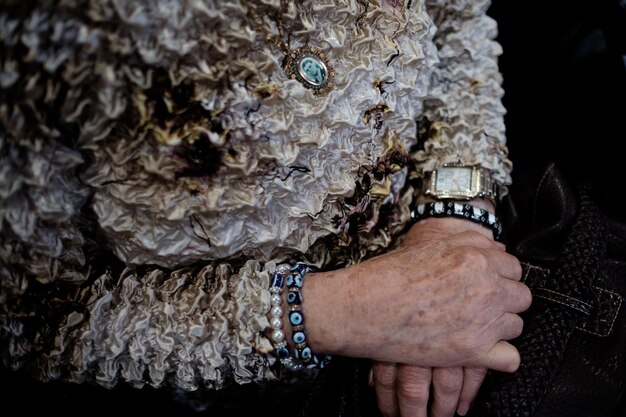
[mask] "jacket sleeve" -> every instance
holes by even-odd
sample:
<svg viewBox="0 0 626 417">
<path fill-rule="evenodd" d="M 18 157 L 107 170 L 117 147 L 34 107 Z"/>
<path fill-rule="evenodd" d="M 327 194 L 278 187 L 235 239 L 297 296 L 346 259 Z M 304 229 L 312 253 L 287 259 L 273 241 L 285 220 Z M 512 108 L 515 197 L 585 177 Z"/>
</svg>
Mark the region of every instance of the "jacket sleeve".
<svg viewBox="0 0 626 417">
<path fill-rule="evenodd" d="M 4 119 L 4 130 L 0 135 L 0 163 L 2 180 L 0 190 L 0 346 L 4 366 L 27 369 L 42 380 L 59 379 L 74 382 L 93 381 L 110 388 L 122 379 L 135 386 L 170 384 L 190 391 L 198 387 L 220 388 L 227 380 L 241 383 L 274 379 L 270 352 L 273 348 L 262 332 L 269 325 L 266 316 L 270 308 L 269 278 L 266 268 L 272 268 L 273 261 L 264 265 L 254 260 L 243 261 L 237 266 L 226 263 L 207 263 L 198 267 L 169 270 L 153 267 L 126 267 L 99 247 L 91 251 L 95 230 L 84 215 L 90 192 L 75 178 L 74 170 L 82 161 L 80 155 L 49 138 L 41 140 L 10 135 L 17 130 Z"/>
<path fill-rule="evenodd" d="M 459 162 L 471 165 L 480 165 L 491 170 L 495 178 L 503 187 L 502 192 L 510 182 L 511 163 L 507 155 L 504 119 L 505 109 L 501 101 L 503 95 L 502 80 L 497 60 L 502 51 L 495 39 L 497 35 L 497 23 L 485 13 L 490 4 L 490 0 L 426 0 L 427 10 L 437 28 L 434 38 L 438 53 L 438 62 L 432 70 L 429 92 L 424 104 L 423 117 L 419 120 L 421 146 L 416 155 L 419 171 L 431 170 L 442 164 Z"/>
<path fill-rule="evenodd" d="M 0 205 L 0 341 L 3 364 L 14 369 L 25 367 L 43 380 L 61 379 L 73 382 L 94 381 L 111 388 L 120 379 L 136 386 L 170 384 L 190 391 L 200 386 L 218 388 L 228 379 L 240 383 L 273 379 L 270 342 L 262 333 L 268 325 L 266 315 L 270 309 L 269 276 L 265 269 L 273 265 L 249 260 L 237 266 L 226 263 L 207 263 L 200 267 L 169 270 L 152 267 L 133 268 L 121 266 L 103 252 L 90 252 L 91 231 L 80 211 L 89 194 L 71 174 L 81 158 L 72 151 L 52 142 L 22 141 L 0 132 L 0 163 L 3 178 Z M 52 159 L 45 156 L 51 153 L 57 156 Z M 101 270 L 94 265 L 105 265 Z"/>
<path fill-rule="evenodd" d="M 94 190 L 79 177 L 90 164 L 89 153 L 78 151 L 77 140 L 111 141 L 110 132 L 116 118 L 143 117 L 138 105 L 131 109 L 131 98 L 117 99 L 111 92 L 127 91 L 111 71 L 93 56 L 107 56 L 104 46 L 114 44 L 105 42 L 86 24 L 77 23 L 72 10 L 59 6 L 41 7 L 31 10 L 19 2 L 10 2 L 12 8 L 0 10 L 0 35 L 4 44 L 0 57 L 0 356 L 4 367 L 26 369 L 43 380 L 58 379 L 75 382 L 94 381 L 109 388 L 122 379 L 135 386 L 171 384 L 189 390 L 199 387 L 219 388 L 229 380 L 239 383 L 274 379 L 270 341 L 262 334 L 268 323 L 266 316 L 270 308 L 269 279 L 266 269 L 273 265 L 249 259 L 232 262 L 207 262 L 195 268 L 166 269 L 148 265 L 132 268 L 120 262 L 106 247 L 106 239 L 98 239 L 98 224 L 91 209 Z M 134 73 L 130 74 L 138 85 L 147 82 Z"/>
</svg>

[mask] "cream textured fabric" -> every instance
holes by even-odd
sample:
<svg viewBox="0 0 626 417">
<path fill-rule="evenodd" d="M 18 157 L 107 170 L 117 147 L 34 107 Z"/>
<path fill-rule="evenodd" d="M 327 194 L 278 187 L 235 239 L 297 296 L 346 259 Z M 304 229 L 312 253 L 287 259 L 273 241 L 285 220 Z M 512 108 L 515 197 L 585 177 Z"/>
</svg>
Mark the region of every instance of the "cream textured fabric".
<svg viewBox="0 0 626 417">
<path fill-rule="evenodd" d="M 17 0 L 7 2 L 0 12 L 0 37 L 5 51 L 0 55 L 0 228 L 0 332 L 3 361 L 13 367 L 30 366 L 44 379 L 93 380 L 110 387 L 121 378 L 137 386 L 169 384 L 188 390 L 275 378 L 268 339 L 263 336 L 269 308 L 268 272 L 275 264 L 295 257 L 322 268 L 336 269 L 393 247 L 409 220 L 409 205 L 415 194 L 410 180 L 441 163 L 461 162 L 489 167 L 506 192 L 511 167 L 505 142 L 495 22 L 485 14 L 489 1 L 292 1 L 282 20 L 292 48 L 308 45 L 323 50 L 335 66 L 335 86 L 329 94 L 317 97 L 295 80 L 286 79 L 282 66 L 283 54 L 266 41 L 249 19 L 247 7 L 256 7 L 270 30 L 274 30 L 280 1 L 141 0 L 64 0 L 30 8 Z"/>
</svg>

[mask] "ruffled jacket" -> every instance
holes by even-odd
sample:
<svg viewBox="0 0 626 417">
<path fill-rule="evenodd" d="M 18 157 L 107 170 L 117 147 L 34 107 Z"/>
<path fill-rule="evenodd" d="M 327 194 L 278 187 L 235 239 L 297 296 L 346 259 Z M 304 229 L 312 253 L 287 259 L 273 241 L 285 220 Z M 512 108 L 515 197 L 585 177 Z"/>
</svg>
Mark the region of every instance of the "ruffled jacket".
<svg viewBox="0 0 626 417">
<path fill-rule="evenodd" d="M 416 193 L 412 183 L 423 171 L 448 162 L 479 164 L 491 170 L 505 192 L 512 171 L 505 144 L 496 24 L 486 13 L 489 0 L 351 1 L 320 0 L 291 3 L 281 16 L 292 49 L 307 45 L 323 50 L 335 69 L 335 86 L 327 95 L 317 96 L 284 74 L 283 53 L 267 41 L 250 20 L 248 7 L 256 7 L 269 31 L 275 32 L 280 1 L 59 0 L 33 6 L 17 0 L 6 2 L 0 12 L 0 312 L 0 347 L 5 367 L 30 367 L 42 380 L 95 381 L 110 388 L 121 378 L 134 386 L 170 384 L 185 390 L 275 379 L 270 341 L 264 336 L 269 308 L 268 273 L 277 263 L 299 258 L 321 269 L 338 269 L 394 247 L 409 223 L 409 206 Z"/>
</svg>

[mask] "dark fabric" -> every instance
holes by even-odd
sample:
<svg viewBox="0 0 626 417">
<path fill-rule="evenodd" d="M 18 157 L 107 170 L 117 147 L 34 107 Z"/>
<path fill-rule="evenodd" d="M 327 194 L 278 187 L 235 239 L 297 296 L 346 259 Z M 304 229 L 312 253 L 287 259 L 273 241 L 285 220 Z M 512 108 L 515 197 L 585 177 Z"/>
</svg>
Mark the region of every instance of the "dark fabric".
<svg viewBox="0 0 626 417">
<path fill-rule="evenodd" d="M 626 386 L 626 317 L 622 303 L 626 293 L 626 254 L 623 243 L 626 238 L 619 224 L 609 222 L 585 189 L 575 190 L 554 165 L 550 165 L 540 178 L 533 198 L 528 198 L 527 193 L 515 194 L 508 201 L 508 226 L 509 250 L 520 258 L 524 265 L 524 282 L 530 287 L 534 297 L 532 306 L 523 316 L 526 325 L 522 336 L 513 342 L 519 349 L 522 359 L 520 369 L 513 374 L 490 373 L 470 417 L 540 417 L 557 416 L 580 417 L 609 417 L 622 412 L 620 402 Z"/>
<path fill-rule="evenodd" d="M 626 388 L 626 313 L 624 303 L 626 295 L 626 228 L 624 224 L 608 220 L 586 189 L 573 187 L 553 163 L 544 170 L 537 170 L 535 178 L 512 188 L 511 193 L 501 208 L 501 215 L 508 226 L 505 231 L 508 249 L 522 261 L 524 271 L 523 280 L 533 291 L 533 306 L 523 314 L 525 326 L 522 336 L 512 342 L 519 350 L 523 361 L 516 373 L 489 372 L 469 417 L 618 417 L 624 414 L 622 401 Z M 368 362 L 342 358 L 329 367 L 312 392 L 302 417 L 343 416 L 378 416 L 373 391 L 367 384 Z"/>
<path fill-rule="evenodd" d="M 192 417 L 197 416 L 222 417 L 240 417 L 270 415 L 274 417 L 294 417 L 307 399 L 310 382 L 294 385 L 278 383 L 269 383 L 263 386 L 255 384 L 235 385 L 219 391 L 199 390 L 195 392 L 190 392 L 163 387 L 157 389 L 147 386 L 140 389 L 134 388 L 124 383 L 119 383 L 112 389 L 86 383 L 82 384 L 72 384 L 55 381 L 45 383 L 36 381 L 23 372 L 14 372 L 0 368 L 0 396 L 2 400 L 0 407 L 0 415 L 9 417 L 28 415 L 60 415 L 64 417 L 83 417 L 89 414 L 101 416 L 115 416 L 119 415 Z"/>
</svg>

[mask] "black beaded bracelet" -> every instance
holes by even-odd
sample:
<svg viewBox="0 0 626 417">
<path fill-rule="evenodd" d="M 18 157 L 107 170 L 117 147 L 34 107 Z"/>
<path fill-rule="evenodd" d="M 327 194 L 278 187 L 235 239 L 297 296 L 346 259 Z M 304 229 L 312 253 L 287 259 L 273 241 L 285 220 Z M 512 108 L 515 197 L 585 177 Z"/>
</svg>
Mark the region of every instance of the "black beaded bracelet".
<svg viewBox="0 0 626 417">
<path fill-rule="evenodd" d="M 301 363 L 301 365 L 308 369 L 320 369 L 326 366 L 331 359 L 331 355 L 324 355 L 320 356 L 312 353 L 311 349 L 308 345 L 306 332 L 304 326 L 304 315 L 302 311 L 302 289 L 304 276 L 312 269 L 301 262 L 291 265 L 291 270 L 286 277 L 285 284 L 288 290 L 287 297 L 287 301 L 289 305 L 288 319 L 292 329 L 292 340 L 295 345 L 294 358 Z"/>
<path fill-rule="evenodd" d="M 432 217 L 454 217 L 461 218 L 472 221 L 492 230 L 495 240 L 500 241 L 502 236 L 502 224 L 496 216 L 488 211 L 471 205 L 472 204 L 446 201 L 439 201 L 417 205 L 411 212 L 412 221 L 417 221 Z"/>
</svg>

